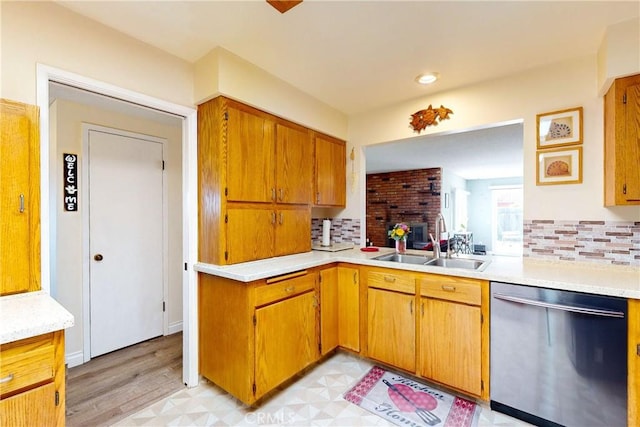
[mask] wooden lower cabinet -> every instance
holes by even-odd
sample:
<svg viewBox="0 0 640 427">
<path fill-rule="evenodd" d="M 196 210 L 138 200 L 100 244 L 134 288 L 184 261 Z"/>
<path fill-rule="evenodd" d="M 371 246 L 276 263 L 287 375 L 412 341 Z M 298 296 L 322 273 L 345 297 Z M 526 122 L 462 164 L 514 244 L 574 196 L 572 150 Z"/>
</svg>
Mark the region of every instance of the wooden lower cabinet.
<svg viewBox="0 0 640 427">
<path fill-rule="evenodd" d="M 5 344 L 0 346 L 0 411 L 0 426 L 65 426 L 65 378 L 64 355 L 64 331 L 57 331 Z"/>
<path fill-rule="evenodd" d="M 640 425 L 640 300 L 630 299 L 628 302 L 628 398 L 628 426 L 636 426 Z"/>
<path fill-rule="evenodd" d="M 320 359 L 317 320 L 317 294 L 316 273 L 303 271 L 269 279 L 246 283 L 200 273 L 198 287 L 199 333 L 199 370 L 201 374 L 249 406 L 307 366 Z"/>
<path fill-rule="evenodd" d="M 419 341 L 421 349 L 418 365 L 418 375 L 450 386 L 474 395 L 481 395 L 481 312 L 480 307 L 421 297 L 420 337 Z"/>
<path fill-rule="evenodd" d="M 331 267 L 319 271 L 320 287 L 320 346 L 321 354 L 325 355 L 339 346 L 339 315 L 338 311 L 339 303 L 339 296 L 338 267 Z"/>
<path fill-rule="evenodd" d="M 429 274 L 420 276 L 418 280 L 420 296 L 419 346 L 417 375 L 421 376 L 475 396 L 488 400 L 489 355 L 488 350 L 489 340 L 488 317 L 488 282 L 481 280 L 450 276 Z"/>
<path fill-rule="evenodd" d="M 318 349 L 316 323 L 316 300 L 314 289 L 293 297 L 256 309 L 255 316 L 256 320 L 255 333 L 256 350 L 255 369 L 256 398 L 262 396 L 318 359 Z"/>
<path fill-rule="evenodd" d="M 368 356 L 372 358 L 408 371 L 415 372 L 415 345 L 416 337 L 414 307 L 415 296 L 398 292 L 373 288 L 369 288 L 367 293 L 368 301 L 367 327 L 368 331 Z"/>
<path fill-rule="evenodd" d="M 337 270 L 338 276 L 337 308 L 338 310 L 338 342 L 341 347 L 356 352 L 360 352 L 360 290 L 359 269 L 345 266 L 338 266 Z"/>
</svg>

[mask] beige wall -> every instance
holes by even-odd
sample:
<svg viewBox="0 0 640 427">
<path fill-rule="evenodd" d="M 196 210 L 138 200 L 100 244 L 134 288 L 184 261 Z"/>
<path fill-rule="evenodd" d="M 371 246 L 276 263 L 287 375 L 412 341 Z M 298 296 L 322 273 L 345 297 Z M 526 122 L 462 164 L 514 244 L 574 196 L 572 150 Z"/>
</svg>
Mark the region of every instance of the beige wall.
<svg viewBox="0 0 640 427">
<path fill-rule="evenodd" d="M 225 95 L 268 112 L 308 127 L 342 139 L 346 138 L 348 124 L 346 115 L 314 98 L 273 75 L 230 52 L 218 47 L 213 50 L 195 63 L 195 71 L 194 98 L 197 105 L 219 94 Z"/>
<path fill-rule="evenodd" d="M 444 105 L 455 111 L 450 120 L 443 121 L 436 127 L 428 127 L 421 135 L 443 132 L 454 132 L 514 120 L 523 120 L 524 142 L 524 209 L 525 219 L 590 220 L 637 220 L 640 211 L 638 207 L 603 208 L 603 99 L 598 95 L 597 60 L 594 56 L 586 57 L 531 70 L 520 74 L 430 96 L 350 117 L 349 124 L 349 141 L 359 147 L 385 142 L 413 138 L 417 135 L 409 127 L 409 115 L 430 105 Z M 583 168 L 584 182 L 578 185 L 536 186 L 536 114 L 579 106 L 584 108 Z M 349 195 L 347 210 L 340 214 L 346 217 L 354 217 L 362 211 L 361 202 L 364 198 L 362 178 L 358 190 Z M 361 162 L 357 166 L 364 175 L 364 166 Z"/>
<path fill-rule="evenodd" d="M 40 63 L 185 106 L 193 106 L 193 66 L 187 62 L 70 11 L 52 2 L 0 1 L 1 10 L 0 95 L 5 98 L 32 104 L 36 104 L 36 64 Z"/>
<path fill-rule="evenodd" d="M 51 106 L 51 135 L 52 154 L 50 175 L 51 179 L 51 193 L 57 202 L 62 200 L 62 180 L 62 153 L 75 153 L 79 155 L 79 165 L 82 165 L 82 122 L 164 138 L 169 141 L 165 146 L 166 178 L 168 197 L 168 294 L 167 308 L 170 332 L 174 332 L 182 329 L 183 310 L 182 301 L 182 267 L 183 263 L 182 246 L 182 131 L 179 119 L 176 126 L 172 126 L 58 99 Z M 56 203 L 56 251 L 52 261 L 55 277 L 52 287 L 56 289 L 56 299 L 75 316 L 75 326 L 66 330 L 66 348 L 67 360 L 76 361 L 83 348 L 83 333 L 84 329 L 82 308 L 83 298 L 82 268 L 83 264 L 82 241 L 82 203 L 78 212 L 64 212 L 62 203 Z M 84 183 L 80 182 L 80 192 Z M 81 169 L 78 176 L 82 176 Z"/>
</svg>

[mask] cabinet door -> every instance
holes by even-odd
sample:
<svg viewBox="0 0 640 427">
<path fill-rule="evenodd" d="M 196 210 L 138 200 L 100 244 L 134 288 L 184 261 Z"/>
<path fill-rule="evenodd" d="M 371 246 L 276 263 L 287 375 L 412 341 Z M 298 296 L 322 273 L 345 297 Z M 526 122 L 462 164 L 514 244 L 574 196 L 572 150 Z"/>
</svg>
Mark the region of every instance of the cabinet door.
<svg viewBox="0 0 640 427">
<path fill-rule="evenodd" d="M 626 205 L 636 205 L 640 204 L 640 152 L 640 74 L 622 78 L 616 79 L 604 97 L 604 116 L 605 138 L 604 163 L 604 196 L 605 206 Z"/>
<path fill-rule="evenodd" d="M 640 425 L 640 300 L 636 299 L 628 299 L 628 351 L 627 355 L 628 359 L 628 399 L 628 426 L 636 426 Z"/>
<path fill-rule="evenodd" d="M 255 310 L 256 321 L 255 334 L 255 364 L 256 398 L 260 397 L 310 364 L 317 360 L 318 348 L 316 325 L 316 312 L 315 293 L 311 291 Z"/>
<path fill-rule="evenodd" d="M 338 267 L 332 267 L 320 271 L 320 296 L 321 354 L 324 355 L 337 347 L 339 343 L 338 338 L 339 329 L 338 318 L 339 297 L 338 294 Z"/>
<path fill-rule="evenodd" d="M 55 402 L 55 383 L 49 383 L 44 385 L 8 398 L 0 400 L 0 426 L 53 426 L 57 424 L 56 414 L 57 414 Z"/>
<path fill-rule="evenodd" d="M 315 139 L 315 167 L 316 175 L 315 182 L 316 186 L 315 205 L 320 206 L 337 206 L 344 207 L 346 204 L 346 145 L 343 141 L 333 140 L 318 136 Z"/>
<path fill-rule="evenodd" d="M 359 313 L 360 309 L 360 300 L 359 271 L 357 268 L 345 267 L 338 267 L 338 290 L 337 294 L 338 310 L 338 341 L 340 346 L 357 352 L 360 352 L 360 317 Z"/>
<path fill-rule="evenodd" d="M 261 259 L 268 258 L 273 256 L 273 248 L 276 214 L 272 209 L 265 209 L 249 207 L 236 207 L 227 209 L 227 216 L 226 231 L 227 239 L 226 260 L 229 264 Z M 204 238 L 219 238 L 219 236 L 207 236 Z"/>
<path fill-rule="evenodd" d="M 40 215 L 39 148 L 38 107 L 2 100 L 0 104 L 0 189 L 0 232 L 0 295 L 40 290 Z"/>
<path fill-rule="evenodd" d="M 310 204 L 312 200 L 313 182 L 313 146 L 310 138 L 309 131 L 285 126 L 277 123 L 276 130 L 276 173 L 277 203 Z"/>
<path fill-rule="evenodd" d="M 227 135 L 227 157 L 226 161 L 227 175 L 227 201 L 268 202 L 275 200 L 274 170 L 274 123 L 262 117 L 228 106 Z"/>
<path fill-rule="evenodd" d="M 307 206 L 299 208 L 283 209 L 278 210 L 276 221 L 275 248 L 275 256 L 279 256 L 311 251 L 311 215 L 310 210 Z"/>
<path fill-rule="evenodd" d="M 640 76 L 637 76 L 636 83 L 626 87 L 626 98 L 624 123 L 625 129 L 621 157 L 624 162 L 624 176 L 626 187 L 625 199 L 630 203 L 640 203 Z"/>
<path fill-rule="evenodd" d="M 416 339 L 415 328 L 414 305 L 415 296 L 394 292 L 368 288 L 368 356 L 378 360 L 411 372 L 415 372 L 415 343 Z"/>
<path fill-rule="evenodd" d="M 421 352 L 419 357 L 418 370 L 419 375 L 467 392 L 476 395 L 481 395 L 481 311 L 479 307 L 427 298 L 421 298 L 420 345 Z"/>
</svg>

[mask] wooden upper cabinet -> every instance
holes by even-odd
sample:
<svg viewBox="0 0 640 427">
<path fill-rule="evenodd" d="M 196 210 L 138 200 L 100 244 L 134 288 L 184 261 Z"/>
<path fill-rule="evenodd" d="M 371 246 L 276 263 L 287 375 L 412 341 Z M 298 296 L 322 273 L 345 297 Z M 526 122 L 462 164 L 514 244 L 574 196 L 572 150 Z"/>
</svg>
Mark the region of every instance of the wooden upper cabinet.
<svg viewBox="0 0 640 427">
<path fill-rule="evenodd" d="M 346 207 L 346 143 L 340 140 L 321 135 L 316 135 L 315 140 L 315 193 L 314 204 L 317 206 L 327 206 Z"/>
<path fill-rule="evenodd" d="M 310 204 L 312 199 L 313 159 L 313 147 L 309 131 L 303 128 L 288 126 L 278 123 L 276 127 L 276 165 L 275 169 L 276 179 L 276 199 L 278 203 L 299 204 Z"/>
<path fill-rule="evenodd" d="M 640 205 L 640 74 L 632 76 L 616 79 L 604 98 L 605 120 L 605 160 L 604 164 L 605 184 L 605 206 L 626 205 Z"/>
<path fill-rule="evenodd" d="M 274 139 L 274 123 L 266 118 L 229 106 L 227 110 L 227 127 L 228 131 L 227 154 L 227 201 L 256 202 L 271 202 L 274 195 L 274 158 L 275 154 Z"/>
<path fill-rule="evenodd" d="M 198 106 L 198 138 L 199 262 L 223 265 L 311 251 L 311 207 L 313 192 L 313 143 L 309 129 L 225 97 L 217 97 Z"/>
<path fill-rule="evenodd" d="M 225 257 L 225 261 L 230 264 L 243 262 L 267 258 L 274 256 L 274 247 L 273 243 L 275 230 L 276 212 L 271 209 L 266 209 L 258 207 L 241 207 L 228 207 L 227 212 L 226 235 L 228 236 Z"/>
<path fill-rule="evenodd" d="M 311 216 L 310 209 L 306 207 L 294 207 L 289 209 L 281 208 L 276 211 L 276 223 L 274 247 L 275 256 L 281 256 L 296 253 L 307 252 L 311 250 Z"/>
<path fill-rule="evenodd" d="M 0 190 L 0 295 L 4 295 L 30 291 L 40 290 L 40 176 L 39 111 L 37 107 L 2 99 L 0 103 Z"/>
</svg>

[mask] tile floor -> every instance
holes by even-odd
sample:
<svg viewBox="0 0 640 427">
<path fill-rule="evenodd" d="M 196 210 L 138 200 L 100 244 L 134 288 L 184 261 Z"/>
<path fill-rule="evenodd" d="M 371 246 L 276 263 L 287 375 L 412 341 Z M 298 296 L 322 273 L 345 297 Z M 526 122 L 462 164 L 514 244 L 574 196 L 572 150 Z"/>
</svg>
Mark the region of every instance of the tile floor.
<svg viewBox="0 0 640 427">
<path fill-rule="evenodd" d="M 115 424 L 117 426 L 332 426 L 393 426 L 385 420 L 343 399 L 342 395 L 356 383 L 372 367 L 373 363 L 339 351 L 329 359 L 313 368 L 281 390 L 275 393 L 257 408 L 249 408 L 208 381 L 204 380 L 195 388 L 182 390 Z M 478 427 L 498 426 L 521 427 L 528 424 L 491 410 L 487 405 L 483 405 Z"/>
</svg>

